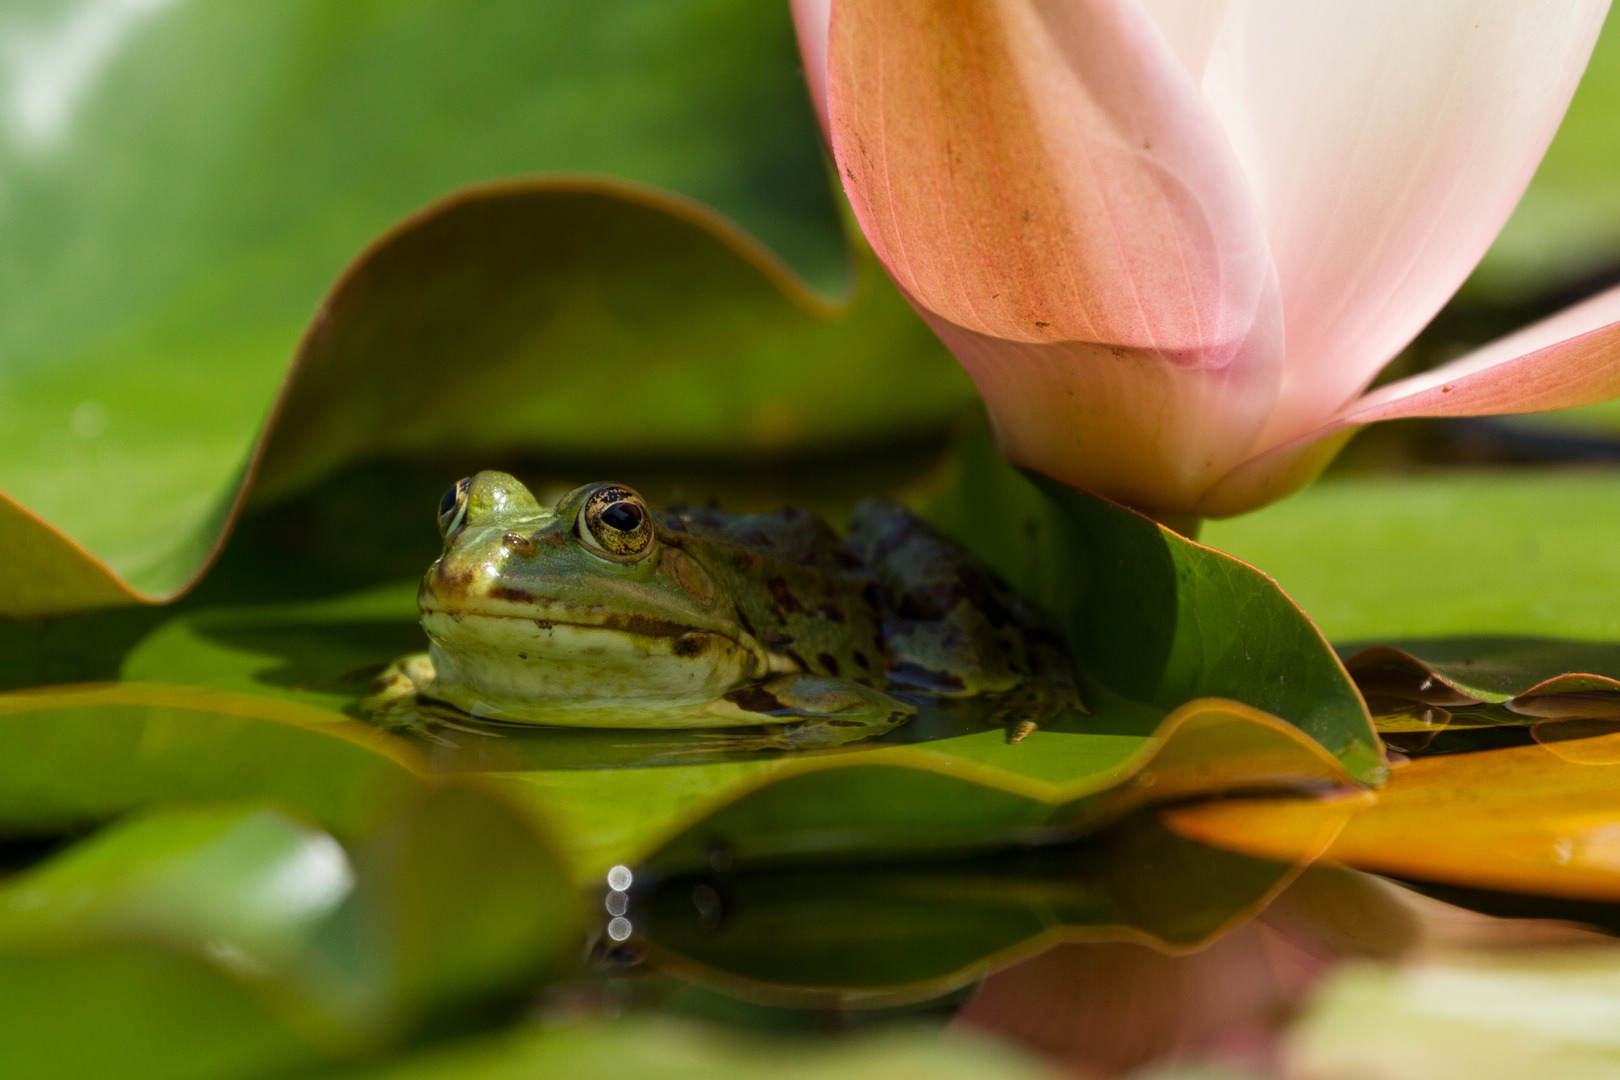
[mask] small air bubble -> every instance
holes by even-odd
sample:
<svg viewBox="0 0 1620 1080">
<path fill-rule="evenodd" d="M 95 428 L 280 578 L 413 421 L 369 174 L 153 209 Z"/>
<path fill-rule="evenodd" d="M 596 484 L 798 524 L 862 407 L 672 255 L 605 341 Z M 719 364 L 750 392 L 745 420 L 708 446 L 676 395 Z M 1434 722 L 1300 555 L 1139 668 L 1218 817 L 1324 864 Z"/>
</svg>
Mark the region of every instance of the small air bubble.
<svg viewBox="0 0 1620 1080">
<path fill-rule="evenodd" d="M 612 890 L 623 892 L 629 889 L 633 881 L 633 874 L 629 868 L 621 864 L 613 866 L 608 872 L 606 882 Z"/>
<path fill-rule="evenodd" d="M 628 897 L 626 893 L 619 891 L 613 891 L 606 896 L 605 907 L 609 915 L 620 916 L 625 914 L 628 904 Z"/>
<path fill-rule="evenodd" d="M 607 929 L 608 936 L 615 941 L 623 941 L 629 937 L 632 931 L 632 924 L 628 919 L 621 917 L 616 917 L 609 922 Z"/>
</svg>

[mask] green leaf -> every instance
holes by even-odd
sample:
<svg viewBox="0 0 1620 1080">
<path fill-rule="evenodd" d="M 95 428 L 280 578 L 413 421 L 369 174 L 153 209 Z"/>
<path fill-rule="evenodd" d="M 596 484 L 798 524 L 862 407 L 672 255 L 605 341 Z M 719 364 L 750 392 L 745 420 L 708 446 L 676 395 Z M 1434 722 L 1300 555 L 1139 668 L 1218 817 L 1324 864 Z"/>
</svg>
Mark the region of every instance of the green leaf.
<svg viewBox="0 0 1620 1080">
<path fill-rule="evenodd" d="M 953 479 L 923 506 L 924 513 L 1063 619 L 1080 671 L 1106 695 L 1117 695 L 1137 706 L 1140 726 L 1196 697 L 1227 697 L 1285 719 L 1323 744 L 1363 781 L 1381 776 L 1377 745 L 1365 708 L 1346 672 L 1310 618 L 1266 574 L 1132 512 L 1040 477 L 1019 477 L 979 435 L 965 442 Z"/>
<path fill-rule="evenodd" d="M 1592 642 L 1620 642 L 1620 561 L 1615 560 L 1615 536 L 1620 534 L 1620 479 L 1607 472 L 1480 472 L 1421 477 L 1332 479 L 1248 516 L 1206 523 L 1204 541 L 1264 569 L 1305 609 L 1332 641 L 1360 643 L 1477 636 L 1533 637 Z"/>
<path fill-rule="evenodd" d="M 0 731 L 11 750 L 0 758 L 0 829 L 11 835 L 60 833 L 85 828 L 128 812 L 164 802 L 262 800 L 293 809 L 345 839 L 367 833 L 402 801 L 425 790 L 427 766 L 411 748 L 365 725 L 330 712 L 273 698 L 188 687 L 122 683 L 54 688 L 0 695 Z"/>
<path fill-rule="evenodd" d="M 714 1027 L 659 1018 L 638 1017 L 612 1022 L 549 1028 L 519 1028 L 501 1036 L 430 1051 L 404 1061 L 356 1074 L 356 1080 L 513 1080 L 537 1076 L 566 1080 L 587 1080 L 624 1074 L 656 1080 L 746 1080 L 766 1075 L 784 1080 L 884 1080 L 895 1077 L 924 1077 L 949 1080 L 1056 1080 L 1058 1074 L 1008 1047 L 971 1035 L 923 1030 L 905 1030 L 835 1039 L 811 1040 L 740 1035 Z"/>
<path fill-rule="evenodd" d="M 61 129 L 29 134 L 26 119 L 0 148 L 0 283 L 0 491 L 0 537 L 10 556 L 0 571 L 0 611 L 25 614 L 169 597 L 193 579 L 217 545 L 255 460 L 264 498 L 278 497 L 360 454 L 462 450 L 782 450 L 940 427 L 972 396 L 967 380 L 869 261 L 853 283 L 784 8 L 743 3 L 454 4 L 425 1 L 333 15 L 322 4 L 186 4 L 132 14 L 106 61 L 59 110 Z M 72 29 L 63 4 L 8 25 L 21 51 L 46 50 Z M 802 283 L 806 279 L 851 298 L 837 307 Z M 377 235 L 436 198 L 442 200 L 365 250 Z M 543 169 L 571 175 L 485 183 Z M 817 392 L 806 396 L 801 372 L 815 367 Z"/>
<path fill-rule="evenodd" d="M 313 1060 L 354 1058 L 410 1036 L 428 1011 L 463 1009 L 560 973 L 579 948 L 580 904 L 548 853 L 521 819 L 485 795 L 466 789 L 440 789 L 408 804 L 347 852 L 329 835 L 261 805 L 159 809 L 124 819 L 0 885 L 0 979 L 9 1000 L 51 1002 L 61 1011 L 0 1042 L 0 1066 L 9 1075 L 90 1075 L 106 1058 L 104 1029 L 122 1030 L 135 992 L 142 1075 L 191 1076 L 212 1059 L 210 1075 L 252 1075 Z M 221 1029 L 198 1041 L 184 1036 L 196 997 L 204 992 L 220 999 L 203 1013 L 221 1018 Z M 71 978 L 98 989 L 68 1002 L 60 994 Z"/>
<path fill-rule="evenodd" d="M 1548 717 L 1601 717 L 1620 712 L 1609 698 L 1620 686 L 1620 622 L 1607 598 L 1620 581 L 1612 556 L 1620 480 L 1599 472 L 1540 475 L 1476 473 L 1443 477 L 1331 480 L 1248 517 L 1209 524 L 1206 539 L 1271 571 L 1339 643 L 1348 667 L 1381 716 L 1380 730 L 1425 733 L 1503 724 L 1531 724 Z M 1476 704 L 1512 700 L 1511 709 L 1473 709 Z"/>
</svg>

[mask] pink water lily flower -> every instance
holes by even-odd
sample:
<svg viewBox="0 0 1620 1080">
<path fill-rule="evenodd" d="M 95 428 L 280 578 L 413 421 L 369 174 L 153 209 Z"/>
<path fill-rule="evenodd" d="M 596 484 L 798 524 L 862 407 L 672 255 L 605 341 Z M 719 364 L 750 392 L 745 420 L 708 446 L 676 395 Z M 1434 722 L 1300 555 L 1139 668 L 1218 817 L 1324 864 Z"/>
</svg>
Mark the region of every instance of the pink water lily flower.
<svg viewBox="0 0 1620 1080">
<path fill-rule="evenodd" d="M 1420 331 L 1479 261 L 1527 185 L 1571 98 L 1607 11 L 1606 0 L 794 0 L 806 72 L 857 220 L 889 274 L 968 370 L 986 401 L 1002 449 L 1012 460 L 1063 481 L 1160 514 L 1223 516 L 1255 508 L 1308 482 L 1360 424 L 1400 417 L 1531 412 L 1603 401 L 1620 393 L 1620 291 L 1611 292 L 1436 370 L 1364 393 L 1376 374 Z"/>
</svg>

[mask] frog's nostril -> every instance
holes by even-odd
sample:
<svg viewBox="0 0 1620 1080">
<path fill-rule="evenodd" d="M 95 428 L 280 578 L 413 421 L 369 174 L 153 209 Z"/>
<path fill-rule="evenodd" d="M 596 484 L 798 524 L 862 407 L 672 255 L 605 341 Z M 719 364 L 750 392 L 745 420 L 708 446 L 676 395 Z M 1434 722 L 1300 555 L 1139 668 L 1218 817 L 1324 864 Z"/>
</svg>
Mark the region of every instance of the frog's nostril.
<svg viewBox="0 0 1620 1080">
<path fill-rule="evenodd" d="M 523 554 L 533 553 L 534 545 L 531 539 L 515 532 L 509 532 L 503 536 L 503 546 L 510 550 Z"/>
</svg>

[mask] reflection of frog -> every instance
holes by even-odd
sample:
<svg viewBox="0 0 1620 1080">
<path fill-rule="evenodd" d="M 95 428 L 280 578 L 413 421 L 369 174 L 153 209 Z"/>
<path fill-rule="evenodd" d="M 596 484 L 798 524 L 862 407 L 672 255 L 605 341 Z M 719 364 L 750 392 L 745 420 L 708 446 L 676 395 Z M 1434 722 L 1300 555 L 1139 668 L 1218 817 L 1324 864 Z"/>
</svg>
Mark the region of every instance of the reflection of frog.
<svg viewBox="0 0 1620 1080">
<path fill-rule="evenodd" d="M 449 706 L 473 717 L 522 724 L 664 729 L 775 725 L 764 733 L 715 737 L 719 749 L 810 748 L 850 742 L 891 729 L 916 711 L 903 697 L 1003 694 L 999 715 L 1015 741 L 1033 729 L 1037 720 L 1080 704 L 1062 641 L 1042 615 L 964 549 L 894 503 L 867 501 L 857 506 L 843 541 L 816 515 L 793 509 L 751 516 L 688 508 L 655 513 L 630 489 L 605 482 L 580 487 L 547 510 L 512 476 L 487 470 L 457 484 L 442 501 L 438 518 L 446 549 L 422 581 L 418 602 L 431 650 L 398 661 L 380 676 L 362 708 L 385 725 L 414 725 L 426 718 L 454 721 Z"/>
</svg>

